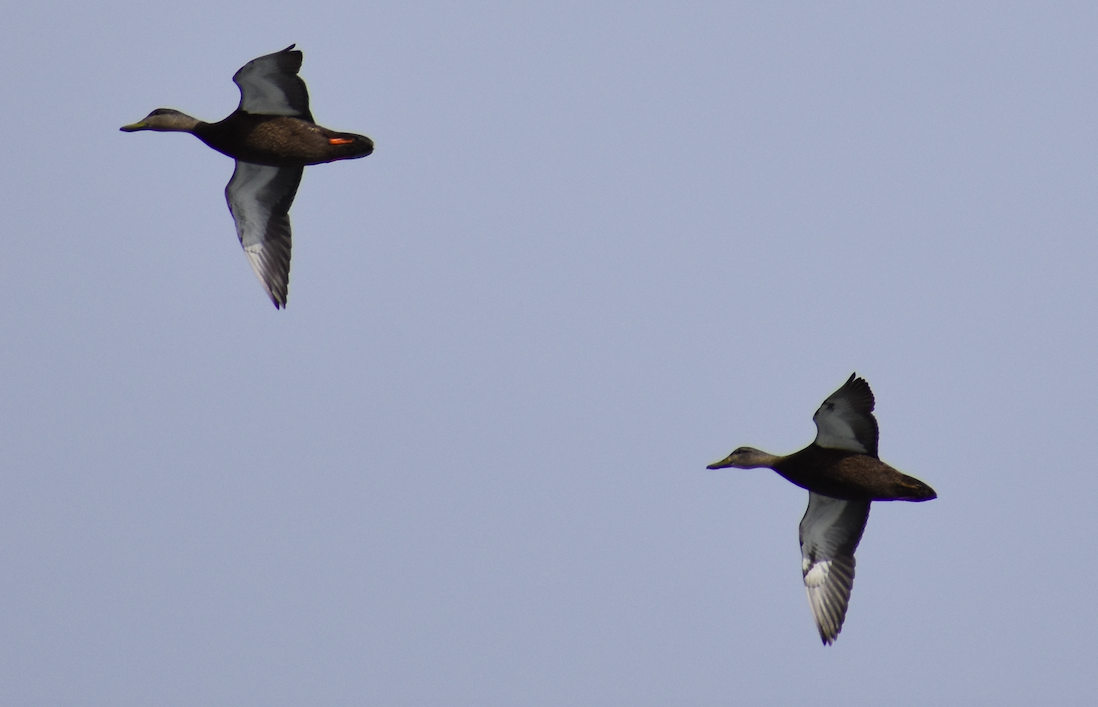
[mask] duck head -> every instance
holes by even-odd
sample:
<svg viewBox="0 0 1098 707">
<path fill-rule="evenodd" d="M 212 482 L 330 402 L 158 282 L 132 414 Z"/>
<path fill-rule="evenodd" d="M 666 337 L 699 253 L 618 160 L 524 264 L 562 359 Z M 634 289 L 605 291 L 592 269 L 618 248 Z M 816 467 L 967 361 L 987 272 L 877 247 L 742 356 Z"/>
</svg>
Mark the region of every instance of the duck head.
<svg viewBox="0 0 1098 707">
<path fill-rule="evenodd" d="M 143 119 L 133 124 L 122 126 L 119 130 L 129 132 L 145 130 L 162 131 L 192 132 L 200 121 L 179 111 L 172 109 L 158 108 Z"/>
<path fill-rule="evenodd" d="M 708 469 L 734 468 L 746 469 L 759 468 L 770 468 L 780 457 L 749 447 L 740 447 L 735 450 L 724 459 L 707 466 Z"/>
</svg>

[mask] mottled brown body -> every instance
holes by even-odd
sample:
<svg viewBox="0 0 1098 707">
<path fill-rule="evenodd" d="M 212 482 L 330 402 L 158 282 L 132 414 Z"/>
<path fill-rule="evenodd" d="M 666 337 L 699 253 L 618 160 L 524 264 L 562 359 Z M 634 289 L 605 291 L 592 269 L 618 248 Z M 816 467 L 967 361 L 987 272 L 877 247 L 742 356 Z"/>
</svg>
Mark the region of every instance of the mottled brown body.
<svg viewBox="0 0 1098 707">
<path fill-rule="evenodd" d="M 735 468 L 742 469 L 770 468 L 789 481 L 809 492 L 808 506 L 799 526 L 803 579 L 810 607 L 822 642 L 831 645 L 843 628 L 855 575 L 855 552 L 863 534 L 873 501 L 924 501 L 936 498 L 936 492 L 926 484 L 887 465 L 878 458 L 879 427 L 873 413 L 875 402 L 869 383 L 853 374 L 842 386 L 825 400 L 813 416 L 817 431 L 815 442 L 791 455 L 779 456 L 748 446 L 738 447 L 724 459 L 709 465 L 709 469 Z"/>
<path fill-rule="evenodd" d="M 787 456 L 779 458 L 771 465 L 772 469 L 791 482 L 807 490 L 830 497 L 847 500 L 885 501 L 890 500 L 921 501 L 937 498 L 935 491 L 926 484 L 893 468 L 876 458 L 868 455 L 821 447 L 812 443 L 806 448 Z"/>
<path fill-rule="evenodd" d="M 210 147 L 226 155 L 245 162 L 281 167 L 313 165 L 369 155 L 374 147 L 371 139 L 358 134 L 337 132 L 302 119 L 283 116 L 255 115 L 239 110 L 218 123 L 199 123 L 192 132 Z"/>
<path fill-rule="evenodd" d="M 120 127 L 122 131 L 190 132 L 210 147 L 236 160 L 236 166 L 224 193 L 235 223 L 238 237 L 247 259 L 276 308 L 284 308 L 287 302 L 291 246 L 290 209 L 306 166 L 363 157 L 373 153 L 373 140 L 358 134 L 337 132 L 316 124 L 309 108 L 308 88 L 298 74 L 304 57 L 292 45 L 281 51 L 259 57 L 242 66 L 233 77 L 242 94 L 238 109 L 217 123 L 206 123 L 172 108 L 157 108 L 141 121 Z"/>
</svg>

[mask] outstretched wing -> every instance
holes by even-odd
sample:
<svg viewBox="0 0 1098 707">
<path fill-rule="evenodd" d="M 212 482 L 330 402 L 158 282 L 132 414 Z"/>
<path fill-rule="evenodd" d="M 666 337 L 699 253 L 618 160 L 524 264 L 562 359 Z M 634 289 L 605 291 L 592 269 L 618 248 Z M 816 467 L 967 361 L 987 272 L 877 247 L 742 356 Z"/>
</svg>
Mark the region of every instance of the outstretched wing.
<svg viewBox="0 0 1098 707">
<path fill-rule="evenodd" d="M 229 208 L 234 218 L 239 239 L 253 269 L 277 308 L 286 307 L 291 251 L 291 231 L 288 213 L 303 174 L 303 167 L 276 167 L 237 161 L 235 171 L 225 190 Z"/>
<path fill-rule="evenodd" d="M 846 614 L 855 573 L 854 553 L 859 543 L 867 521 L 870 507 L 870 501 L 849 501 L 837 499 L 810 492 L 808 508 L 800 524 L 800 541 L 802 552 L 802 572 L 810 606 L 822 640 L 826 646 L 833 643 L 841 630 Z"/>
<path fill-rule="evenodd" d="M 825 400 L 813 417 L 818 430 L 815 444 L 822 447 L 878 456 L 878 423 L 872 414 L 875 404 L 874 397 L 868 383 L 853 373 L 846 383 Z"/>
<path fill-rule="evenodd" d="M 303 58 L 302 51 L 293 50 L 294 44 L 284 50 L 257 58 L 244 65 L 233 77 L 233 81 L 239 86 L 241 93 L 239 109 L 253 114 L 290 116 L 314 122 L 309 108 L 308 93 L 304 82 L 298 75 Z"/>
</svg>

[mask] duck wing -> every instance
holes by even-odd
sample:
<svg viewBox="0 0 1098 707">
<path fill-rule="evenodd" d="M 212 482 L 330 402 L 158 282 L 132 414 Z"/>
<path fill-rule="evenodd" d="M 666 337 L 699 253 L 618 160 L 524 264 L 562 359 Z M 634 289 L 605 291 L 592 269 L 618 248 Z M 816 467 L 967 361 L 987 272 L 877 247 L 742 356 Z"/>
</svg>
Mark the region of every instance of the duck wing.
<svg viewBox="0 0 1098 707">
<path fill-rule="evenodd" d="M 238 109 L 252 114 L 289 116 L 315 122 L 309 109 L 308 93 L 304 82 L 298 75 L 303 58 L 302 51 L 293 50 L 294 44 L 284 50 L 254 59 L 239 69 L 233 77 L 241 92 L 241 99 Z"/>
<path fill-rule="evenodd" d="M 847 610 L 855 573 L 854 553 L 859 543 L 869 515 L 870 502 L 841 500 L 810 492 L 808 508 L 801 522 L 799 531 L 802 554 L 802 572 L 810 606 L 822 640 L 825 645 L 833 643 L 841 630 Z"/>
<path fill-rule="evenodd" d="M 813 417 L 818 430 L 815 442 L 818 446 L 855 452 L 877 457 L 879 431 L 877 421 L 872 414 L 875 404 L 874 397 L 868 383 L 853 373 L 846 383 L 825 400 Z"/>
<path fill-rule="evenodd" d="M 285 308 L 287 300 L 291 250 L 291 231 L 288 213 L 303 175 L 303 167 L 277 167 L 239 161 L 225 191 L 229 209 L 234 218 L 239 239 L 251 266 L 277 308 Z"/>
</svg>

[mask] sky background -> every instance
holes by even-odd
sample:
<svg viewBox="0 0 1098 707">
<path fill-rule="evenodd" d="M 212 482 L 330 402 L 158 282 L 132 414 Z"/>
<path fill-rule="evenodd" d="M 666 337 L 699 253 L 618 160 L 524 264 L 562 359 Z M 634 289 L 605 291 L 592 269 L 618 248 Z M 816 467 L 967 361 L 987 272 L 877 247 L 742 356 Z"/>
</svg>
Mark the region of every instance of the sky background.
<svg viewBox="0 0 1098 707">
<path fill-rule="evenodd" d="M 0 26 L 3 247 L 0 269 L 0 705 L 761 705 L 1091 704 L 1098 685 L 1094 438 L 1098 415 L 1096 272 L 1098 268 L 1098 5 L 1091 3 L 387 3 L 311 2 L 11 3 Z M 276 312 L 248 267 L 222 194 L 233 162 L 187 135 L 118 132 L 159 106 L 218 121 L 239 102 L 231 76 L 245 62 L 297 42 L 317 121 L 376 140 L 372 157 L 308 168 L 292 211 L 294 246 L 288 310 Z M 937 489 L 933 503 L 875 503 L 860 549 L 850 612 L 836 646 L 822 648 L 801 584 L 797 528 L 808 495 L 768 470 L 705 470 L 739 444 L 788 454 L 814 439 L 813 411 L 855 370 L 876 392 L 882 459 Z"/>
</svg>

